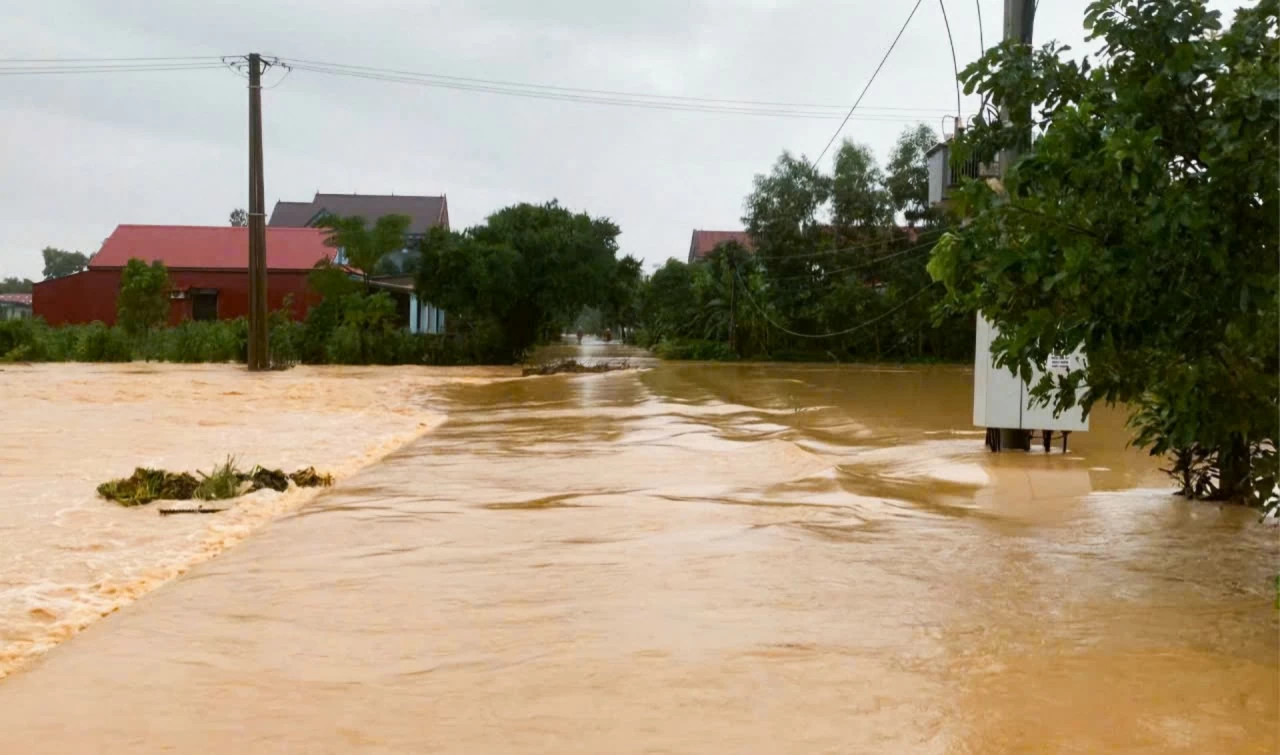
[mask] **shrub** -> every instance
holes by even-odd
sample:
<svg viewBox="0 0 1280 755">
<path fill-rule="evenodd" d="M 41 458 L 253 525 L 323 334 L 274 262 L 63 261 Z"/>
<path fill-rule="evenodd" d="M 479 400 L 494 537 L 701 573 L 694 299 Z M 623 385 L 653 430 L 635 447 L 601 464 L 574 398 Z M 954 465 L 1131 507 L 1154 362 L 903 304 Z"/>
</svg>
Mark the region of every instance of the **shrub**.
<svg viewBox="0 0 1280 755">
<path fill-rule="evenodd" d="M 73 331 L 75 337 L 74 360 L 85 362 L 127 362 L 133 359 L 133 348 L 129 338 L 121 329 L 108 327 L 99 321 L 78 327 Z"/>
<path fill-rule="evenodd" d="M 42 321 L 34 319 L 19 319 L 17 320 L 0 321 L 0 361 L 6 362 L 25 361 L 33 361 L 39 359 L 37 352 L 38 335 L 36 330 L 44 326 Z"/>
</svg>

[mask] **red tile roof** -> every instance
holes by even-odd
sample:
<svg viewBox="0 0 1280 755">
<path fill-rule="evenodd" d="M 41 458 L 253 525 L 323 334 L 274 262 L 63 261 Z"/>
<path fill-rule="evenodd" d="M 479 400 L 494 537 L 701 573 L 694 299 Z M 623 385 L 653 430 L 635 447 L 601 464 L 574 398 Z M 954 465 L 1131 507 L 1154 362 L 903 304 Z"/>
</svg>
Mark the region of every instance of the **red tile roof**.
<svg viewBox="0 0 1280 755">
<path fill-rule="evenodd" d="M 130 258 L 139 258 L 146 262 L 161 260 L 171 269 L 246 269 L 248 264 L 248 229 L 244 227 L 218 226 L 184 226 L 120 225 L 91 259 L 88 268 L 93 269 L 124 267 Z M 324 245 L 326 232 L 320 229 L 271 227 L 266 230 L 267 246 L 267 266 L 269 270 L 308 270 L 322 259 L 332 259 L 335 250 Z"/>
<path fill-rule="evenodd" d="M 736 242 L 749 250 L 753 249 L 752 239 L 746 231 L 726 231 L 694 230 L 691 241 L 689 256 L 689 263 L 704 258 L 722 243 Z"/>
<path fill-rule="evenodd" d="M 32 294 L 28 293 L 10 293 L 8 294 L 0 294 L 0 302 L 31 306 L 32 302 Z"/>
</svg>

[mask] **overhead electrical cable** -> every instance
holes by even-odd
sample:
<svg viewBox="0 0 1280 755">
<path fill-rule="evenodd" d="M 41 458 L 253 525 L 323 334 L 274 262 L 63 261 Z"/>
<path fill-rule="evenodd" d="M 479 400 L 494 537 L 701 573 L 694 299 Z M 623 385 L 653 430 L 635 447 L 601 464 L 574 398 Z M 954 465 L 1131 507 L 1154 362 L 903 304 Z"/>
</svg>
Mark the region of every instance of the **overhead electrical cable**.
<svg viewBox="0 0 1280 755">
<path fill-rule="evenodd" d="M 834 132 L 826 145 L 815 160 L 811 161 L 811 165 L 817 165 L 829 150 L 865 96 L 899 41 L 923 0 L 917 0 L 908 16 L 861 92 L 850 108 L 841 123 Z"/>
<path fill-rule="evenodd" d="M 229 56 L 206 55 L 204 56 L 186 56 L 164 57 L 159 56 L 145 57 L 113 57 L 91 58 L 0 58 L 0 64 L 62 64 L 85 63 L 115 63 L 138 62 L 218 60 Z"/>
<path fill-rule="evenodd" d="M 921 296 L 937 283 L 931 282 L 884 313 L 844 330 L 821 334 L 811 334 L 794 331 L 774 321 L 755 300 L 741 275 L 735 270 L 735 275 L 742 284 L 744 296 L 768 324 L 785 333 L 799 338 L 820 339 L 847 335 L 875 324 L 902 309 L 908 304 Z"/>
<path fill-rule="evenodd" d="M 811 119 L 833 119 L 841 116 L 828 112 L 776 109 L 743 106 L 735 107 L 707 104 L 642 100 L 596 95 L 579 95 L 548 91 L 518 90 L 501 87 L 437 81 L 399 75 L 370 73 L 324 67 L 290 61 L 294 70 L 378 81 L 548 100 L 608 105 L 660 110 Z M 905 122 L 918 120 L 920 118 L 876 113 L 862 117 L 866 120 L 889 122 Z"/>
<path fill-rule="evenodd" d="M 775 260 L 786 260 L 810 258 L 875 248 L 884 246 L 884 240 L 862 244 L 792 255 L 758 255 L 756 259 Z M 944 233 L 946 229 L 940 228 L 921 232 L 917 237 L 917 239 Z"/>
<path fill-rule="evenodd" d="M 954 82 L 956 93 L 956 113 L 957 123 L 962 123 L 962 115 L 961 92 L 958 67 L 958 62 L 954 40 L 945 7 L 945 0 L 939 0 L 939 2 L 949 43 L 953 65 Z"/>
<path fill-rule="evenodd" d="M 206 63 L 118 65 L 114 66 L 98 65 L 66 66 L 49 66 L 41 67 L 23 66 L 19 67 L 0 65 L 0 76 L 89 74 L 181 71 L 214 70 L 224 67 L 220 62 L 210 62 Z"/>
<path fill-rule="evenodd" d="M 631 99 L 638 99 L 669 103 L 686 103 L 702 105 L 746 106 L 756 108 L 766 108 L 844 111 L 844 105 L 825 103 L 783 102 L 748 99 L 739 99 L 646 93 L 636 91 L 586 88 L 447 75 L 399 69 L 339 63 L 289 57 L 287 61 L 304 66 L 310 66 L 327 70 L 410 78 L 423 81 L 444 82 L 519 90 L 556 92 L 571 95 L 598 95 Z M 896 112 L 917 112 L 929 114 L 938 112 L 937 108 L 883 106 L 869 107 L 865 110 Z"/>
<path fill-rule="evenodd" d="M 937 242 L 929 242 L 871 259 L 869 259 L 862 263 L 828 270 L 819 268 L 809 273 L 775 277 L 770 275 L 769 280 L 773 281 L 805 279 L 815 277 L 823 277 L 870 268 L 882 263 L 903 257 L 908 255 L 917 256 L 932 249 Z"/>
<path fill-rule="evenodd" d="M 978 28 L 980 47 L 980 56 L 986 54 L 986 49 L 984 37 L 983 23 L 981 9 L 981 0 L 975 0 L 975 3 L 977 12 Z"/>
</svg>

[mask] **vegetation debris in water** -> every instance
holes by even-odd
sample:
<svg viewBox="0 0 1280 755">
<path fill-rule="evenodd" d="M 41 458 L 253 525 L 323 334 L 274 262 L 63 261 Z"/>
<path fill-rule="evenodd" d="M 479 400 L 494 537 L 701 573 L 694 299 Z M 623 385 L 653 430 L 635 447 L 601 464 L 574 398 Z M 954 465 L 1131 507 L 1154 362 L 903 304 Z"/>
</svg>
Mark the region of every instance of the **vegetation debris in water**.
<svg viewBox="0 0 1280 755">
<path fill-rule="evenodd" d="M 522 376 L 548 375 L 564 373 L 603 373 L 613 371 L 630 369 L 630 363 L 626 360 L 597 362 L 588 364 L 579 362 L 574 359 L 564 359 L 526 367 L 522 371 Z"/>
<path fill-rule="evenodd" d="M 287 474 L 283 470 L 254 466 L 248 473 L 239 469 L 233 456 L 207 472 L 197 472 L 199 478 L 187 472 L 174 473 L 159 469 L 137 468 L 130 477 L 104 482 L 97 489 L 99 496 L 126 506 L 142 505 L 158 500 L 226 500 L 264 489 L 285 492 L 291 482 L 298 487 L 327 487 L 333 484 L 333 475 L 318 473 L 312 466 Z"/>
<path fill-rule="evenodd" d="M 109 481 L 98 486 L 97 491 L 100 496 L 109 500 L 113 500 L 125 506 L 140 505 L 163 499 L 174 500 L 188 500 L 194 497 L 199 481 L 189 473 L 172 473 L 161 470 L 138 467 L 130 477 Z"/>
</svg>

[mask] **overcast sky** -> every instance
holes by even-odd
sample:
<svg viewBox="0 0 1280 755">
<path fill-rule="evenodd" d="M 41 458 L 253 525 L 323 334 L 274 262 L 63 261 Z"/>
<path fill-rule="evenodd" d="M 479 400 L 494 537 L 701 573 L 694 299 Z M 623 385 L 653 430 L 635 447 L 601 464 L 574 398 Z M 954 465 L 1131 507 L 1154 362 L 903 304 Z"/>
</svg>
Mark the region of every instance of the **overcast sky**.
<svg viewBox="0 0 1280 755">
<path fill-rule="evenodd" d="M 912 7 L 909 0 L 367 0 L 198 0 L 0 0 L 0 47 L 8 58 L 56 58 L 219 55 L 249 52 L 468 77 L 683 96 L 850 105 Z M 308 200 L 318 191 L 448 195 L 452 226 L 458 230 L 513 202 L 557 199 L 571 208 L 610 217 L 622 227 L 621 248 L 652 263 L 686 255 L 691 229 L 737 229 L 753 175 L 767 170 L 782 150 L 816 156 L 840 121 L 679 112 L 522 98 L 296 72 L 264 94 L 267 212 L 277 200 Z M 247 205 L 246 83 L 229 70 L 0 77 L 0 192 L 0 275 L 40 276 L 42 246 L 95 252 L 118 223 L 225 225 L 229 210 Z M 872 147 L 883 161 L 896 135 L 917 118 L 934 126 L 956 106 L 952 64 L 939 3 L 926 1 L 873 86 L 843 135 Z M 1079 44 L 1085 0 L 1046 0 L 1037 15 L 1036 42 L 1055 38 Z M 980 54 L 976 4 L 954 0 L 947 5 L 961 67 Z M 980 0 L 988 45 L 1001 33 L 1001 1 Z"/>
</svg>

